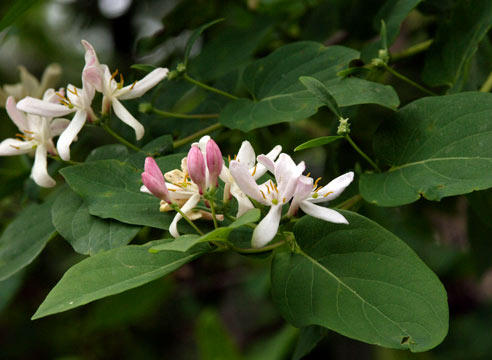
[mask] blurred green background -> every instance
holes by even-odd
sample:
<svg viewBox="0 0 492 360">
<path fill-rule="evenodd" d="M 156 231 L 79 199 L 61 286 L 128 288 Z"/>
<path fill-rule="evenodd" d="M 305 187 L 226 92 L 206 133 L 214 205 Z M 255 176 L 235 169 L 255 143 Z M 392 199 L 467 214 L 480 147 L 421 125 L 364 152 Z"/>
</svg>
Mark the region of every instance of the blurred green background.
<svg viewBox="0 0 492 360">
<path fill-rule="evenodd" d="M 82 259 L 60 236 L 50 242 L 42 254 L 25 270 L 0 283 L 0 359 L 291 359 L 299 333 L 283 321 L 270 301 L 269 260 L 227 254 L 215 254 L 186 265 L 168 277 L 127 292 L 60 314 L 34 321 L 30 318 L 49 291 L 69 267 Z M 206 31 L 193 48 L 189 72 L 200 80 L 217 84 L 226 89 L 236 89 L 242 68 L 253 59 L 264 56 L 280 46 L 299 40 L 313 40 L 329 45 L 338 44 L 360 49 L 379 33 L 373 21 L 384 0 L 311 0 L 297 1 L 275 0 L 138 0 L 38 0 L 0 35 L 0 85 L 19 82 L 17 66 L 22 65 L 39 78 L 47 65 L 55 61 L 63 67 L 61 86 L 71 83 L 79 87 L 84 59 L 81 38 L 93 43 L 102 62 L 124 73 L 126 81 L 144 76 L 142 72 L 129 69 L 132 64 L 145 63 L 173 68 L 182 58 L 186 41 L 194 29 L 219 17 L 226 20 Z M 450 333 L 444 342 L 434 350 L 421 354 L 390 350 L 364 344 L 325 330 L 315 329 L 322 339 L 307 359 L 492 359 L 492 280 L 490 246 L 492 231 L 490 220 L 480 218 L 485 205 L 479 194 L 445 199 L 438 204 L 422 200 L 413 206 L 381 209 L 362 203 L 360 211 L 401 237 L 438 275 L 447 289 L 451 316 Z M 260 154 L 279 142 L 288 153 L 297 145 L 316 136 L 333 134 L 337 122 L 323 108 L 313 119 L 260 129 L 245 135 L 236 131 L 220 134 L 216 139 L 225 154 L 234 154 L 243 139 L 249 139 Z M 48 192 L 37 187 L 29 178 L 32 159 L 27 156 L 0 158 L 0 227 L 4 228 L 27 203 L 41 200 Z M 396 52 L 433 36 L 440 21 L 447 16 L 458 0 L 423 1 L 407 18 L 391 51 Z M 193 90 L 191 85 L 177 80 L 149 93 L 144 100 L 155 100 L 156 107 L 171 111 L 215 111 L 222 106 L 221 99 Z M 359 160 L 346 143 L 293 154 L 298 159 L 305 159 L 313 172 L 333 176 L 352 168 Z M 166 133 L 181 138 L 211 123 L 206 121 L 177 121 L 138 113 L 138 102 L 128 108 L 148 129 L 144 142 Z M 373 105 L 346 109 L 352 120 L 353 137 L 370 153 L 372 133 L 390 111 Z M 89 128 L 72 148 L 75 160 L 82 160 L 94 148 L 114 141 L 99 129 Z M 472 62 L 477 83 L 491 70 L 490 41 L 486 38 Z M 382 74 L 378 80 L 394 85 L 403 105 L 420 96 L 416 89 Z M 397 64 L 399 71 L 418 81 L 425 57 L 420 55 Z M 4 110 L 0 109 L 0 139 L 14 136 L 16 129 Z M 133 242 L 137 243 L 160 237 L 160 232 L 141 232 Z M 17 2 L 1 1 L 0 18 Z M 132 140 L 132 130 L 116 123 L 117 131 Z M 60 165 L 52 162 L 49 169 L 54 170 Z M 201 102 L 208 95 L 206 108 Z M 477 88 L 471 79 L 468 86 Z"/>
</svg>

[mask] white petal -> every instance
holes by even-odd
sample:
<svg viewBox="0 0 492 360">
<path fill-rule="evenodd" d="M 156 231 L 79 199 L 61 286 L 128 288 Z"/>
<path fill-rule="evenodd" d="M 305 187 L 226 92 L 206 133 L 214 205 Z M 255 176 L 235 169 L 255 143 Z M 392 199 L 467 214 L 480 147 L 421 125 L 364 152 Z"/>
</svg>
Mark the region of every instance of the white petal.
<svg viewBox="0 0 492 360">
<path fill-rule="evenodd" d="M 255 152 L 252 146 L 249 141 L 243 141 L 240 148 L 236 159 L 248 169 L 252 169 L 254 166 L 256 161 L 256 157 Z"/>
<path fill-rule="evenodd" d="M 270 152 L 265 155 L 268 158 L 273 161 L 275 161 L 278 156 L 281 152 L 282 148 L 280 145 L 276 145 Z M 254 174 L 255 179 L 257 179 L 264 175 L 266 173 L 267 169 L 264 165 L 260 164 L 257 164 L 257 169 L 255 175 Z"/>
<path fill-rule="evenodd" d="M 138 81 L 133 85 L 130 85 L 117 91 L 122 93 L 122 95 L 114 94 L 122 100 L 131 99 L 136 98 L 141 96 L 145 93 L 150 89 L 155 86 L 166 77 L 169 71 L 167 68 L 157 68 L 147 75 L 142 79 Z"/>
<path fill-rule="evenodd" d="M 9 96 L 6 102 L 6 109 L 8 114 L 14 123 L 18 128 L 21 131 L 29 130 L 29 123 L 27 118 L 24 113 L 23 113 L 17 109 L 17 105 L 15 100 L 13 96 Z"/>
<path fill-rule="evenodd" d="M 52 120 L 50 124 L 50 128 L 52 136 L 57 136 L 61 134 L 69 125 L 70 124 L 70 120 L 62 118 L 58 118 L 53 120 Z"/>
<path fill-rule="evenodd" d="M 282 153 L 284 154 L 280 154 L 279 158 L 275 164 L 275 176 L 277 183 L 280 197 L 285 197 L 288 202 L 294 194 L 295 189 L 297 184 L 297 180 L 304 170 L 306 165 L 302 162 L 297 166 L 289 155 Z"/>
<path fill-rule="evenodd" d="M 136 139 L 139 140 L 143 137 L 145 131 L 143 125 L 136 120 L 126 109 L 116 98 L 113 98 L 112 105 L 114 111 L 118 118 L 119 118 L 125 123 L 134 129 L 136 134 Z"/>
<path fill-rule="evenodd" d="M 247 195 L 252 198 L 264 204 L 268 204 L 261 193 L 259 188 L 254 179 L 251 175 L 246 167 L 240 163 L 236 161 L 231 161 L 229 169 L 236 183 L 241 190 Z"/>
<path fill-rule="evenodd" d="M 47 150 L 45 145 L 41 144 L 36 148 L 35 159 L 31 174 L 32 177 L 37 184 L 42 187 L 52 187 L 56 185 L 55 180 L 48 174 L 47 167 Z"/>
<path fill-rule="evenodd" d="M 140 187 L 140 191 L 146 193 L 151 194 L 152 196 L 152 194 L 145 185 L 143 185 Z"/>
<path fill-rule="evenodd" d="M 102 72 L 100 68 L 95 66 L 89 66 L 85 68 L 84 69 L 82 73 L 82 80 L 84 88 L 86 88 L 88 83 L 89 84 L 102 93 L 104 92 L 104 88 L 103 84 L 104 80 L 102 74 Z"/>
<path fill-rule="evenodd" d="M 259 171 L 265 173 L 266 171 L 267 170 L 274 174 L 275 170 L 275 165 L 274 161 L 265 155 L 263 154 L 262 154 L 258 156 L 258 165 L 256 166 L 260 166 L 260 165 L 266 170 L 264 171 Z M 258 174 L 258 170 L 257 168 L 257 172 Z M 255 176 L 256 178 L 256 174 L 255 172 Z"/>
<path fill-rule="evenodd" d="M 354 172 L 348 172 L 334 179 L 318 191 L 318 198 L 310 198 L 308 201 L 315 203 L 323 202 L 332 200 L 338 197 L 353 180 L 354 176 Z"/>
<path fill-rule="evenodd" d="M 242 215 L 247 211 L 255 207 L 253 205 L 247 196 L 241 191 L 237 185 L 237 184 L 233 183 L 230 190 L 231 193 L 237 201 L 238 205 L 238 210 L 236 216 L 236 217 L 240 217 Z"/>
<path fill-rule="evenodd" d="M 87 114 L 86 110 L 80 110 L 76 112 L 74 117 L 68 126 L 63 132 L 60 136 L 57 143 L 57 150 L 61 158 L 66 161 L 70 160 L 70 146 L 86 122 Z"/>
<path fill-rule="evenodd" d="M 328 221 L 333 223 L 337 223 L 348 224 L 348 222 L 345 217 L 336 211 L 328 208 L 313 204 L 307 201 L 303 201 L 300 205 L 301 209 L 307 214 L 325 221 Z"/>
<path fill-rule="evenodd" d="M 196 194 L 189 198 L 189 200 L 181 207 L 181 211 L 185 214 L 191 210 L 197 205 L 200 200 L 200 194 Z M 171 235 L 175 238 L 179 237 L 180 235 L 177 228 L 177 225 L 179 221 L 182 217 L 180 213 L 176 213 L 176 214 L 169 228 L 169 231 Z"/>
<path fill-rule="evenodd" d="M 3 140 L 0 144 L 0 156 L 12 156 L 19 155 L 31 152 L 35 143 L 31 141 L 23 141 L 15 139 L 10 138 Z"/>
<path fill-rule="evenodd" d="M 292 216 L 296 214 L 301 203 L 303 201 L 311 194 L 313 187 L 313 179 L 310 177 L 300 176 L 297 182 L 294 195 L 290 206 L 287 215 Z"/>
<path fill-rule="evenodd" d="M 26 97 L 17 103 L 17 108 L 22 111 L 32 114 L 40 116 L 53 117 L 58 117 L 63 116 L 76 111 L 76 109 L 71 109 L 66 106 L 59 104 L 57 104 L 30 97 Z"/>
<path fill-rule="evenodd" d="M 263 218 L 255 229 L 253 233 L 252 240 L 252 246 L 255 248 L 260 248 L 264 246 L 272 240 L 276 235 L 278 230 L 282 212 L 282 205 L 273 205 L 270 209 L 267 215 Z"/>
<path fill-rule="evenodd" d="M 21 82 L 24 88 L 25 94 L 36 96 L 39 94 L 37 94 L 39 87 L 39 83 L 37 79 L 23 66 L 19 66 L 20 76 Z"/>
</svg>

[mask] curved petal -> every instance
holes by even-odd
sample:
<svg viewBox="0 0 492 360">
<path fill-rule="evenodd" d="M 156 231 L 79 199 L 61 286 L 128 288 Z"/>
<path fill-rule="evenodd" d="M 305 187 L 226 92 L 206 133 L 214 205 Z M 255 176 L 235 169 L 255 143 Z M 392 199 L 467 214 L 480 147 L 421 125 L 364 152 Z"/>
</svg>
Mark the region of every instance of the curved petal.
<svg viewBox="0 0 492 360">
<path fill-rule="evenodd" d="M 252 169 L 254 166 L 256 161 L 256 157 L 255 152 L 250 142 L 248 141 L 243 141 L 237 155 L 236 159 L 248 169 Z"/>
<path fill-rule="evenodd" d="M 39 88 L 39 81 L 23 66 L 19 66 L 20 76 L 21 82 L 23 86 L 26 95 L 27 94 L 36 96 Z M 38 94 L 41 95 L 43 94 Z"/>
<path fill-rule="evenodd" d="M 275 165 L 274 161 L 265 155 L 263 154 L 262 154 L 258 156 L 258 163 L 257 167 L 261 165 L 266 170 L 262 171 L 263 173 L 264 174 L 267 170 L 269 171 L 273 174 L 275 171 Z M 257 170 L 255 174 L 255 179 L 258 173 L 258 167 Z"/>
<path fill-rule="evenodd" d="M 69 125 L 70 124 L 70 120 L 62 118 L 58 118 L 53 120 L 52 120 L 50 124 L 50 129 L 52 136 L 57 136 L 61 134 Z"/>
<path fill-rule="evenodd" d="M 287 215 L 289 216 L 293 216 L 296 214 L 301 203 L 303 201 L 311 194 L 313 187 L 313 179 L 310 177 L 300 176 L 297 182 L 294 195 L 290 206 Z"/>
<path fill-rule="evenodd" d="M 187 202 L 182 206 L 181 211 L 186 214 L 196 206 L 200 200 L 200 195 L 198 194 L 194 194 L 193 196 L 189 198 Z M 169 228 L 169 231 L 171 235 L 175 238 L 179 237 L 180 235 L 177 228 L 177 225 L 179 221 L 182 217 L 180 213 L 176 213 L 176 214 Z"/>
<path fill-rule="evenodd" d="M 47 167 L 47 150 L 45 145 L 41 144 L 36 148 L 35 159 L 31 174 L 32 178 L 34 179 L 35 183 L 42 187 L 52 187 L 56 185 L 55 180 L 48 174 Z"/>
<path fill-rule="evenodd" d="M 281 145 L 276 145 L 270 152 L 265 155 L 268 158 L 273 161 L 275 161 L 277 157 L 278 157 L 282 150 L 282 149 Z M 255 179 L 257 179 L 264 175 L 266 173 L 267 169 L 264 165 L 260 164 L 257 164 L 257 169 L 255 175 L 254 174 Z"/>
<path fill-rule="evenodd" d="M 28 153 L 32 151 L 35 144 L 33 141 L 23 141 L 15 139 L 10 138 L 3 140 L 0 144 L 0 156 L 13 156 Z"/>
<path fill-rule="evenodd" d="M 251 175 L 246 167 L 240 163 L 236 161 L 231 161 L 229 169 L 233 177 L 235 182 L 238 186 L 245 194 L 258 201 L 264 204 L 269 204 L 261 193 L 259 188 L 254 179 Z"/>
<path fill-rule="evenodd" d="M 93 47 L 89 42 L 85 40 L 81 40 L 81 42 L 85 49 L 86 50 L 85 55 L 85 60 L 86 66 L 96 65 L 100 65 L 98 60 L 97 55 Z"/>
<path fill-rule="evenodd" d="M 104 88 L 103 84 L 104 80 L 101 69 L 99 67 L 93 66 L 89 66 L 85 68 L 84 69 L 82 73 L 82 80 L 84 88 L 88 87 L 85 85 L 89 84 L 95 88 L 95 89 L 103 94 Z"/>
<path fill-rule="evenodd" d="M 263 218 L 255 229 L 253 233 L 252 240 L 252 247 L 256 248 L 260 248 L 264 246 L 268 243 L 274 238 L 277 233 L 279 227 L 282 211 L 282 205 L 273 205 L 270 209 L 267 215 Z"/>
<path fill-rule="evenodd" d="M 86 110 L 80 110 L 76 112 L 74 117 L 68 126 L 63 132 L 60 136 L 57 143 L 57 150 L 61 158 L 66 161 L 70 160 L 70 146 L 86 122 L 87 114 Z"/>
<path fill-rule="evenodd" d="M 58 117 L 63 116 L 76 111 L 77 110 L 73 108 L 71 109 L 63 105 L 45 101 L 31 97 L 27 97 L 18 102 L 17 107 L 20 110 L 32 114 L 40 116 L 51 117 Z"/>
<path fill-rule="evenodd" d="M 115 97 L 112 102 L 113 109 L 118 118 L 119 118 L 125 123 L 134 129 L 136 134 L 136 139 L 139 140 L 143 137 L 145 130 L 142 124 L 137 121 Z"/>
<path fill-rule="evenodd" d="M 230 189 L 230 192 L 234 197 L 237 201 L 238 205 L 238 210 L 236 216 L 236 217 L 240 217 L 242 215 L 247 211 L 254 208 L 253 204 L 251 202 L 247 196 L 241 191 L 237 185 L 237 184 L 233 183 Z"/>
<path fill-rule="evenodd" d="M 348 172 L 334 179 L 318 191 L 318 198 L 311 198 L 307 200 L 311 202 L 316 203 L 323 202 L 332 200 L 338 197 L 353 180 L 354 176 L 354 172 Z"/>
<path fill-rule="evenodd" d="M 18 128 L 21 131 L 29 130 L 29 123 L 27 118 L 24 113 L 23 113 L 17 109 L 17 104 L 13 96 L 9 96 L 7 99 L 6 104 L 6 109 L 8 114 L 14 123 Z"/>
<path fill-rule="evenodd" d="M 300 205 L 301 209 L 307 214 L 325 221 L 328 221 L 333 223 L 337 223 L 348 224 L 348 222 L 345 217 L 336 211 L 328 208 L 313 204 L 307 201 L 303 201 Z"/>
<path fill-rule="evenodd" d="M 127 86 L 117 91 L 116 96 L 123 100 L 136 98 L 141 96 L 147 92 L 150 89 L 155 86 L 166 77 L 169 71 L 167 68 L 156 68 L 142 79 L 138 81 L 134 84 Z M 119 92 L 122 95 L 118 95 Z"/>
</svg>

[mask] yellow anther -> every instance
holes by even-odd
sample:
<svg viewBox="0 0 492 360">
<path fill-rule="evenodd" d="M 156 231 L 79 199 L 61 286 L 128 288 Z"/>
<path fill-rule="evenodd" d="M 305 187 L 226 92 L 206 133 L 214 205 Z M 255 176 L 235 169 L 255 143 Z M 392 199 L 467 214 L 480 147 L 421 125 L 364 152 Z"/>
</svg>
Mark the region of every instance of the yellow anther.
<svg viewBox="0 0 492 360">
<path fill-rule="evenodd" d="M 118 88 L 122 89 L 121 88 L 123 87 L 124 83 L 124 79 L 122 74 L 120 72 L 120 81 L 118 83 Z"/>
<path fill-rule="evenodd" d="M 28 130 L 23 130 L 24 133 L 30 134 L 34 134 L 34 133 Z"/>
<path fill-rule="evenodd" d="M 228 161 L 229 165 L 231 161 L 231 157 L 229 154 L 228 156 Z"/>
<path fill-rule="evenodd" d="M 11 147 L 16 149 L 19 150 L 20 150 L 20 147 L 14 146 L 15 145 L 10 145 Z"/>
<path fill-rule="evenodd" d="M 75 88 L 74 86 L 72 91 L 70 88 L 67 88 L 67 92 L 68 91 L 73 94 L 77 96 L 78 96 L 77 90 L 76 86 Z"/>
<path fill-rule="evenodd" d="M 252 173 L 252 176 L 254 176 L 256 172 L 257 168 L 257 164 L 256 166 L 255 164 L 254 169 Z"/>
<path fill-rule="evenodd" d="M 320 186 L 313 192 L 317 192 L 316 193 L 321 189 L 324 187 Z"/>
<path fill-rule="evenodd" d="M 283 203 L 287 202 L 286 201 L 286 197 L 283 197 Z"/>
<path fill-rule="evenodd" d="M 130 89 L 131 91 L 133 89 L 137 82 L 137 80 L 135 80 L 131 86 Z"/>
<path fill-rule="evenodd" d="M 268 192 L 269 195 L 271 192 L 269 187 L 267 183 L 266 185 Z M 273 185 L 272 188 L 273 190 Z"/>
<path fill-rule="evenodd" d="M 272 187 L 273 185 L 275 190 L 278 194 L 278 189 L 276 184 L 272 183 Z"/>
<path fill-rule="evenodd" d="M 237 160 L 237 154 L 235 154 L 233 159 L 236 160 Z"/>
<path fill-rule="evenodd" d="M 314 183 L 313 188 L 316 188 L 318 183 L 322 178 L 323 177 L 320 177 L 316 179 Z"/>
<path fill-rule="evenodd" d="M 265 200 L 266 198 L 266 197 L 262 190 L 259 190 L 262 195 Z"/>
<path fill-rule="evenodd" d="M 309 173 L 305 176 L 308 177 L 312 174 L 309 172 L 307 172 Z"/>
<path fill-rule="evenodd" d="M 176 192 L 176 189 L 174 189 L 168 188 L 169 191 Z"/>
<path fill-rule="evenodd" d="M 110 81 L 113 80 L 114 80 L 114 79 L 117 75 L 118 73 L 118 69 L 116 69 L 116 70 L 111 76 Z"/>
<path fill-rule="evenodd" d="M 322 196 L 325 197 L 326 197 L 334 192 L 331 191 L 329 192 L 327 192 L 327 193 Z"/>
</svg>

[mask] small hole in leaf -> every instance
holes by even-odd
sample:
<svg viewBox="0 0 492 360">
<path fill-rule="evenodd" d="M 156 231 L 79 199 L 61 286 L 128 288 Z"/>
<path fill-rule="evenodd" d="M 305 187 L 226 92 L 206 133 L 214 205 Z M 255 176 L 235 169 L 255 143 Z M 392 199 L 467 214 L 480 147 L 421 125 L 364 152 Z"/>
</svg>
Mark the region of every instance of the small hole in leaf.
<svg viewBox="0 0 492 360">
<path fill-rule="evenodd" d="M 401 345 L 403 345 L 408 344 L 410 339 L 410 337 L 408 336 L 404 336 L 403 338 L 402 336 Z"/>
</svg>

